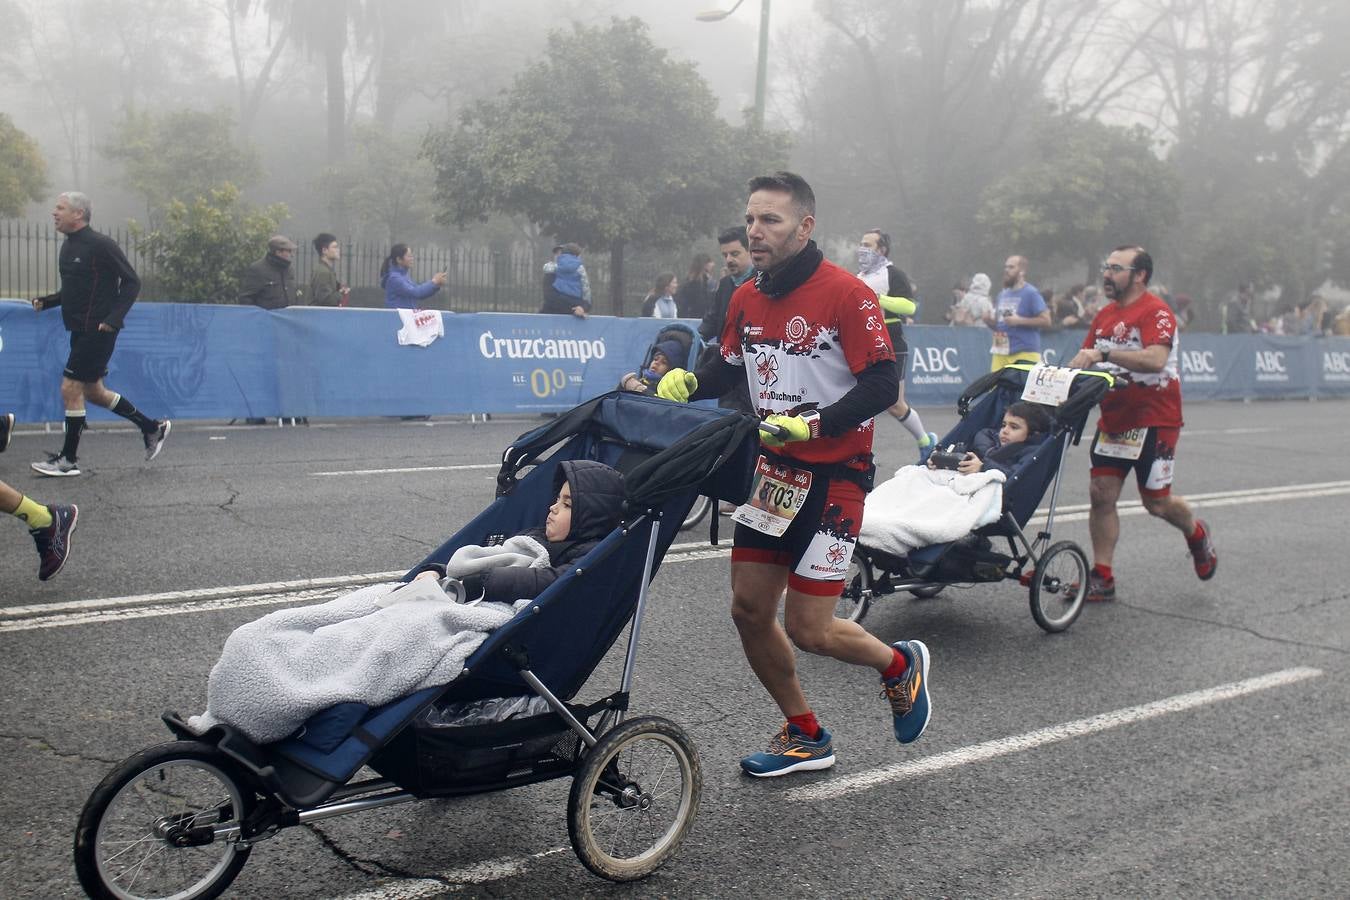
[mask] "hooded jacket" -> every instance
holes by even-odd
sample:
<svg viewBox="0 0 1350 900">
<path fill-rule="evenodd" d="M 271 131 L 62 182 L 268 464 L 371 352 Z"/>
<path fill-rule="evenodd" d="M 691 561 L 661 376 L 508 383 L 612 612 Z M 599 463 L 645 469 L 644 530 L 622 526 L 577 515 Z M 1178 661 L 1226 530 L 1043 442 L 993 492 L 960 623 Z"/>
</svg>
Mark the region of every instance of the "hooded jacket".
<svg viewBox="0 0 1350 900">
<path fill-rule="evenodd" d="M 568 460 L 560 463 L 553 477 L 553 491 L 555 498 L 565 480 L 570 485 L 572 500 L 571 529 L 562 541 L 548 541 L 543 527 L 524 532 L 548 549 L 549 566 L 538 568 L 511 566 L 492 569 L 483 576 L 484 600 L 511 604 L 520 599 L 536 597 L 563 575 L 574 562 L 585 555 L 621 522 L 625 495 L 623 477 L 616 469 L 599 462 L 588 460 Z M 443 564 L 427 564 L 417 571 L 433 570 L 444 576 L 445 568 Z"/>
</svg>

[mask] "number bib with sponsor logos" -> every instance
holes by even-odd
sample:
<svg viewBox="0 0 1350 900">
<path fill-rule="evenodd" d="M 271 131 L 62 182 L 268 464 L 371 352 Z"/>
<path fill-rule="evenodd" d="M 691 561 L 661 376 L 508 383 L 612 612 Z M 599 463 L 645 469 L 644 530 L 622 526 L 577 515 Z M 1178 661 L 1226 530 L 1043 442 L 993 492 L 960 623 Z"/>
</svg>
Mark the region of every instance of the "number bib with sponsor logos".
<svg viewBox="0 0 1350 900">
<path fill-rule="evenodd" d="M 750 497 L 730 518 L 734 521 L 773 537 L 781 537 L 806 502 L 814 477 L 810 471 L 769 462 L 763 454 L 758 460 L 755 477 Z"/>
<path fill-rule="evenodd" d="M 1037 363 L 1030 371 L 1027 376 L 1021 399 L 1031 402 L 1055 406 L 1062 404 L 1067 398 L 1074 379 L 1080 370 Z"/>
<path fill-rule="evenodd" d="M 1010 339 L 1007 331 L 994 331 L 992 335 L 991 354 L 998 355 L 1010 355 Z"/>
<path fill-rule="evenodd" d="M 1147 427 L 1141 427 L 1118 433 L 1101 432 L 1094 450 L 1097 454 L 1106 457 L 1130 460 L 1136 460 L 1140 458 L 1147 433 Z"/>
</svg>

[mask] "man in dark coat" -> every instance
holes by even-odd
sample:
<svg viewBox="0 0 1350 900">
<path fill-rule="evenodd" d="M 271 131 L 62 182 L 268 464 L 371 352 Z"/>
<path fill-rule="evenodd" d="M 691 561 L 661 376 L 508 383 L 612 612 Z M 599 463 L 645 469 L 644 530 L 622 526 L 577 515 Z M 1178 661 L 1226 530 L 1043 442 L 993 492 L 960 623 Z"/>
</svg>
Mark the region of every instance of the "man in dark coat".
<svg viewBox="0 0 1350 900">
<path fill-rule="evenodd" d="M 275 234 L 268 240 L 268 254 L 247 268 L 241 277 L 240 303 L 256 305 L 264 309 L 280 309 L 296 303 L 300 296 L 293 268 L 293 260 L 297 245 L 287 237 Z"/>
</svg>

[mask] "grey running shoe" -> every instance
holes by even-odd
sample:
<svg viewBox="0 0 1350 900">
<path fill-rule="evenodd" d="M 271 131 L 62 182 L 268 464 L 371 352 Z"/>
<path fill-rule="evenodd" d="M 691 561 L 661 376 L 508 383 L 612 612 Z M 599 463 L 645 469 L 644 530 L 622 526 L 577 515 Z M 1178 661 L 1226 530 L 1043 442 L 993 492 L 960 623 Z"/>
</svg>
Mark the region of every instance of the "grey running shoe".
<svg viewBox="0 0 1350 900">
<path fill-rule="evenodd" d="M 51 505 L 47 507 L 53 518 L 51 525 L 38 529 L 30 529 L 30 533 L 33 537 L 40 557 L 39 580 L 46 581 L 59 573 L 69 558 L 71 547 L 71 537 L 75 529 L 78 516 L 78 508 L 73 505 Z"/>
<path fill-rule="evenodd" d="M 48 461 L 31 463 L 31 469 L 38 474 L 51 477 L 79 476 L 81 472 L 76 463 L 59 455 L 53 455 Z"/>
<path fill-rule="evenodd" d="M 15 420 L 14 413 L 7 413 L 0 416 L 0 452 L 3 452 L 9 445 Z"/>
<path fill-rule="evenodd" d="M 171 430 L 171 422 L 168 418 L 159 422 L 156 430 L 142 433 L 146 450 L 146 461 L 151 461 L 159 455 L 163 445 Z"/>
</svg>

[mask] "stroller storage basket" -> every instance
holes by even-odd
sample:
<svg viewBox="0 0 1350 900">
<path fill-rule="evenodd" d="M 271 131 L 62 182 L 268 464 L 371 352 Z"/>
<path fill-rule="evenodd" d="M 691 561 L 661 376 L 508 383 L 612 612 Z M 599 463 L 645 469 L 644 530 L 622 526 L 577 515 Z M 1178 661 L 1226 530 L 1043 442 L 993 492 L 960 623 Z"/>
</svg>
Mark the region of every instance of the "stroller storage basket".
<svg viewBox="0 0 1350 900">
<path fill-rule="evenodd" d="M 540 715 L 469 726 L 433 724 L 427 715 L 420 715 L 372 758 L 369 766 L 419 798 L 481 792 L 488 786 L 508 787 L 558 777 L 573 771 L 584 748 L 580 737 L 559 715 L 551 711 Z M 586 707 L 568 705 L 574 716 L 585 722 L 588 712 Z"/>
</svg>

